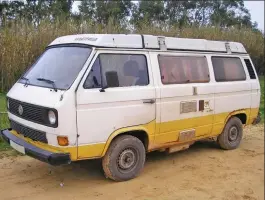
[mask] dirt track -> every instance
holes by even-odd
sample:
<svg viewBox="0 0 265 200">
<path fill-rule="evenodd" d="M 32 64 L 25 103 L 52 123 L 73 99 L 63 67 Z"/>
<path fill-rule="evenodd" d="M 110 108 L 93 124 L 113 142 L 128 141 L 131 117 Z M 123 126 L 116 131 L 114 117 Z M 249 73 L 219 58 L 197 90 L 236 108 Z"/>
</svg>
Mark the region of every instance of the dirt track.
<svg viewBox="0 0 265 200">
<path fill-rule="evenodd" d="M 179 200 L 188 199 L 205 200 L 209 199 L 236 200 L 260 200 L 264 199 L 264 127 L 262 125 L 244 129 L 244 138 L 239 149 L 231 151 L 225 151 L 218 149 L 213 142 L 202 142 L 194 144 L 190 149 L 172 154 L 168 155 L 156 152 L 148 154 L 147 161 L 143 173 L 137 178 L 127 182 L 116 183 L 105 179 L 101 170 L 101 165 L 100 161 L 84 161 L 61 167 L 53 167 L 25 156 L 13 157 L 12 156 L 6 157 L 2 155 L 0 161 L 0 199 L 91 199 L 96 199 L 100 200 L 105 199 L 136 200 L 151 200 L 155 199 L 164 200 Z M 62 181 L 63 186 L 59 186 Z"/>
</svg>

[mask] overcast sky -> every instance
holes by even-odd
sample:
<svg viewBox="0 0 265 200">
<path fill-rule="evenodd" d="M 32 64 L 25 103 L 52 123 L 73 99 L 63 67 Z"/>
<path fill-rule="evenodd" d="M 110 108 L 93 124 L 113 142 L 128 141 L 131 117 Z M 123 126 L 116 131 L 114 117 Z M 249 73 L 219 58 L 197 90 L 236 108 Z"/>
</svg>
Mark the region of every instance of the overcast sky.
<svg viewBox="0 0 265 200">
<path fill-rule="evenodd" d="M 254 22 L 255 20 L 258 24 L 258 28 L 263 30 L 264 32 L 264 1 L 262 0 L 260 1 L 244 1 L 245 7 L 250 10 L 252 21 Z"/>
<path fill-rule="evenodd" d="M 258 28 L 263 30 L 264 32 L 264 1 L 262 0 L 260 1 L 244 1 L 244 3 L 246 7 L 250 11 L 253 23 L 255 20 L 258 24 Z M 76 1 L 73 6 L 73 11 L 77 11 L 78 9 L 79 2 Z"/>
</svg>

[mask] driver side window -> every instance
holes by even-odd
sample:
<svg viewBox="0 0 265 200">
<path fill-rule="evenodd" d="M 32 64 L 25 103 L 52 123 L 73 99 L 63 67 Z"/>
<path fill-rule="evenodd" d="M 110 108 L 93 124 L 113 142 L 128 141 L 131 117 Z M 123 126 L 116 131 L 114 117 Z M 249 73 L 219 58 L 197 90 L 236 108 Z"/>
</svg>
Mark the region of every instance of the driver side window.
<svg viewBox="0 0 265 200">
<path fill-rule="evenodd" d="M 148 72 L 147 61 L 145 55 L 137 54 L 110 54 L 106 53 L 104 54 L 100 54 L 94 63 L 88 75 L 84 84 L 84 88 L 86 89 L 108 87 L 120 87 L 141 86 L 145 86 L 149 84 L 149 77 Z"/>
<path fill-rule="evenodd" d="M 90 71 L 88 76 L 85 81 L 84 86 L 85 89 L 97 88 L 101 88 L 101 82 L 102 84 L 101 77 L 101 71 L 99 57 L 95 60 L 95 61 Z"/>
<path fill-rule="evenodd" d="M 141 86 L 145 86 L 149 84 L 149 77 L 148 72 L 147 61 L 145 55 L 137 54 L 111 54 L 105 53 L 107 54 L 100 54 L 94 63 L 88 76 L 85 81 L 84 86 L 85 89 L 97 88 L 101 88 L 106 86 L 111 87 L 120 87 Z"/>
</svg>

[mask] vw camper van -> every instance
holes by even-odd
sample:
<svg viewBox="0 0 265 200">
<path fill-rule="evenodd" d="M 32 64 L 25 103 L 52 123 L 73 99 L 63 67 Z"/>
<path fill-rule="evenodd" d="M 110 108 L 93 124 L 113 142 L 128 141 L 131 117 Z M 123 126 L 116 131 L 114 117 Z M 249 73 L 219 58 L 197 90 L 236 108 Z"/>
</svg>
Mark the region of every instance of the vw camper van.
<svg viewBox="0 0 265 200">
<path fill-rule="evenodd" d="M 1 131 L 1 135 L 13 148 L 22 153 L 52 165 L 62 165 L 81 160 L 92 159 L 102 159 L 102 165 L 106 177 L 118 181 L 124 181 L 137 177 L 143 169 L 146 157 L 146 153 L 157 150 L 170 153 L 186 149 L 196 141 L 208 138 L 215 138 L 221 149 L 228 150 L 236 149 L 240 144 L 243 134 L 243 129 L 246 125 L 255 124 L 259 122 L 260 88 L 259 81 L 251 59 L 241 42 L 213 41 L 201 39 L 178 38 L 148 35 L 127 34 L 82 34 L 65 36 L 56 39 L 48 45 L 45 51 L 36 61 L 19 79 L 8 92 L 7 97 L 8 116 L 10 121 L 10 128 Z"/>
</svg>

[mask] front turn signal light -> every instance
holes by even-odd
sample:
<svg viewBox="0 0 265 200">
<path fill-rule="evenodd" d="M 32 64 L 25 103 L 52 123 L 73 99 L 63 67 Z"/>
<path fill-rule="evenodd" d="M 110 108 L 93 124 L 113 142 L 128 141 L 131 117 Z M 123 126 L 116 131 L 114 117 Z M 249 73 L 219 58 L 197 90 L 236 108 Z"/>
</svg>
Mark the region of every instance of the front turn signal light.
<svg viewBox="0 0 265 200">
<path fill-rule="evenodd" d="M 64 136 L 57 136 L 57 140 L 59 145 L 62 146 L 68 146 L 69 144 L 68 137 Z"/>
</svg>

